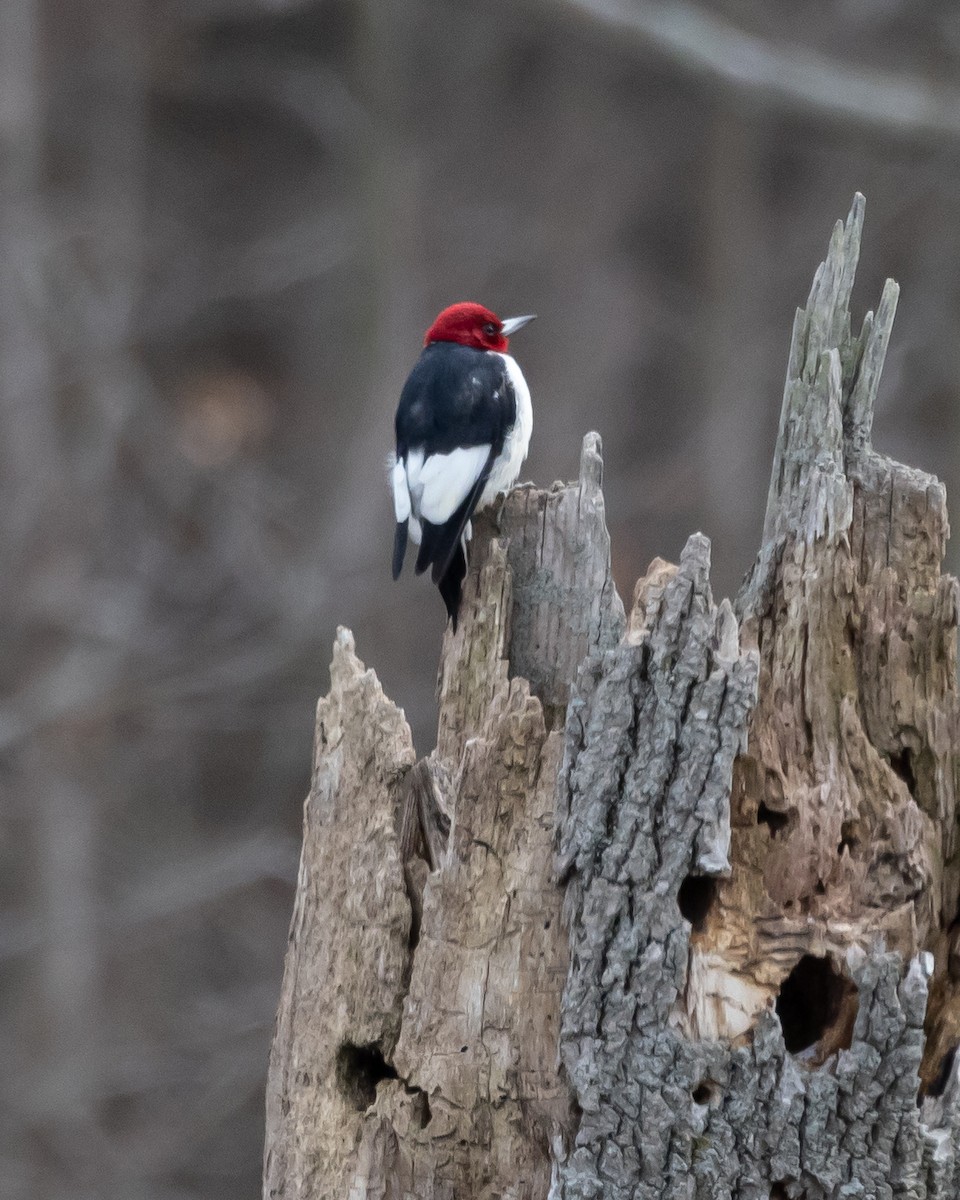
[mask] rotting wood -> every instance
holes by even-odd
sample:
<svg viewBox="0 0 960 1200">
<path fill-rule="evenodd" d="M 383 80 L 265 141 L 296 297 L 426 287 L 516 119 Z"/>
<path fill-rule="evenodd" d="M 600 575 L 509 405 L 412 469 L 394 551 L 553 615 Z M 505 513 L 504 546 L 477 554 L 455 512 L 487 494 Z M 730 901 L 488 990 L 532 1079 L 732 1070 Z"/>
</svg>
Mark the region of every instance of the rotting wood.
<svg viewBox="0 0 960 1200">
<path fill-rule="evenodd" d="M 691 592 L 698 602 L 678 632 L 641 599 L 644 654 L 631 666 L 626 648 L 586 673 L 582 713 L 568 731 L 569 812 L 561 824 L 564 863 L 571 863 L 571 970 L 563 1005 L 562 1055 L 584 1115 L 554 1192 L 561 1197 L 945 1197 L 958 1195 L 955 1075 L 942 1096 L 916 1108 L 929 973 L 945 969 L 939 926 L 956 908 L 954 832 L 957 773 L 956 581 L 939 576 L 946 526 L 944 490 L 933 479 L 875 454 L 869 444 L 870 415 L 895 308 L 896 285 L 888 284 L 878 313 L 852 338 L 848 309 L 864 206 L 858 196 L 846 226 L 839 226 L 795 328 L 761 555 L 738 603 L 741 645 L 760 665 L 757 707 L 707 719 L 716 746 L 724 733 L 744 739 L 732 775 L 730 868 L 703 862 L 692 807 L 702 795 L 686 743 L 702 756 L 706 746 L 683 721 L 701 707 L 678 708 L 674 688 L 706 686 L 708 666 L 692 671 L 689 646 L 709 598 L 703 581 Z M 607 741 L 619 721 L 622 764 L 613 787 L 596 784 Z M 657 613 L 668 613 L 671 590 L 698 577 L 682 560 L 679 574 L 657 579 Z M 657 719 L 676 732 L 650 747 Z M 680 914 L 691 894 L 699 900 L 688 924 Z"/>
<path fill-rule="evenodd" d="M 637 586 L 628 622 L 610 576 L 598 437 L 585 438 L 579 482 L 545 491 L 520 487 L 477 525 L 460 629 L 443 646 L 438 749 L 417 764 L 406 724 L 341 630 L 335 647 L 331 692 L 320 704 L 313 786 L 305 808 L 304 848 L 268 1087 L 265 1197 L 434 1198 L 738 1198 L 942 1200 L 960 1195 L 960 1122 L 956 808 L 960 755 L 956 676 L 957 582 L 939 574 L 948 521 L 941 484 L 872 451 L 869 425 L 897 297 L 892 282 L 858 336 L 851 335 L 849 305 L 864 213 L 858 196 L 795 323 L 762 548 L 736 605 L 712 601 L 707 538 L 692 536 L 676 566 L 657 560 Z"/>
</svg>

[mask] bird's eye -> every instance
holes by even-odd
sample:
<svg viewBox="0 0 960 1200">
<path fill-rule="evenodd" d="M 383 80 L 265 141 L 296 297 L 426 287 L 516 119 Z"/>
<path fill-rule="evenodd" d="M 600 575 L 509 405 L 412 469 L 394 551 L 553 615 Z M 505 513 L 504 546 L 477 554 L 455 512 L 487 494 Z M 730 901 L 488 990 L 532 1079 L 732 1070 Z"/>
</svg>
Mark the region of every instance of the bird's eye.
<svg viewBox="0 0 960 1200">
<path fill-rule="evenodd" d="M 499 331 L 497 326 L 493 323 L 488 322 L 483 327 L 483 331 L 487 336 L 492 337 L 496 335 Z"/>
</svg>

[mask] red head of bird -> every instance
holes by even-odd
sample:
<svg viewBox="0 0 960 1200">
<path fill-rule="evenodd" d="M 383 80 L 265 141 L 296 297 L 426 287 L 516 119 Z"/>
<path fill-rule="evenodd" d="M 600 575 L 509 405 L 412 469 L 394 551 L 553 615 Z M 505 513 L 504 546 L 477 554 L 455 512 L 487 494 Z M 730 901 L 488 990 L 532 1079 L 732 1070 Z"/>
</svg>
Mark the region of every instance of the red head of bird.
<svg viewBox="0 0 960 1200">
<path fill-rule="evenodd" d="M 441 311 L 425 335 L 424 346 L 437 342 L 453 342 L 478 349 L 504 353 L 508 352 L 509 336 L 534 319 L 533 315 L 509 318 L 502 320 L 493 312 L 480 304 L 469 302 L 462 302 L 450 306 Z"/>
</svg>

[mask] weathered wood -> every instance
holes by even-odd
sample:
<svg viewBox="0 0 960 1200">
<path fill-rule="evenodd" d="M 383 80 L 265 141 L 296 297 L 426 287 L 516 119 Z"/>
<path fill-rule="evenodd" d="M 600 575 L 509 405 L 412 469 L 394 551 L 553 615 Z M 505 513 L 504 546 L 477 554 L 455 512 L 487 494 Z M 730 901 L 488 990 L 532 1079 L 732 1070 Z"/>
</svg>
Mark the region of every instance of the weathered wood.
<svg viewBox="0 0 960 1200">
<path fill-rule="evenodd" d="M 304 812 L 304 841 L 267 1090 L 265 1196 L 347 1196 L 354 1169 L 346 1152 L 398 1040 L 409 968 L 411 911 L 405 888 L 395 821 L 401 809 L 404 775 L 415 763 L 412 742 L 403 714 L 384 696 L 376 676 L 357 659 L 351 634 L 340 629 L 334 648 L 330 693 L 318 706 L 312 788 Z"/>
<path fill-rule="evenodd" d="M 952 1055 L 960 1038 L 956 805 L 960 768 L 956 667 L 957 583 L 939 574 L 947 528 L 944 490 L 935 479 L 878 455 L 869 444 L 873 404 L 894 314 L 897 288 L 888 282 L 879 309 L 853 337 L 848 309 L 864 217 L 862 197 L 838 229 L 795 326 L 761 553 L 736 605 L 712 601 L 707 538 L 691 537 L 676 567 L 657 560 L 638 585 L 628 622 L 610 576 L 598 437 L 587 437 L 577 485 L 517 489 L 477 525 L 459 632 L 444 641 L 437 750 L 417 764 L 406 725 L 341 631 L 335 648 L 331 692 L 319 707 L 314 783 L 306 805 L 303 858 L 268 1086 L 265 1196 L 572 1200 L 590 1197 L 946 1200 L 960 1194 L 960 1083 Z"/>
<path fill-rule="evenodd" d="M 509 495 L 499 511 L 478 521 L 458 634 L 447 636 L 440 682 L 440 731 L 437 752 L 415 765 L 406 723 L 356 657 L 349 634 L 342 631 L 335 646 L 331 694 L 319 705 L 315 780 L 306 807 L 301 874 L 269 1079 L 265 1197 L 545 1196 L 552 1169 L 550 1146 L 562 1128 L 572 1129 L 569 1090 L 557 1070 L 559 1007 L 567 960 L 559 887 L 553 872 L 554 800 L 563 742 L 562 721 L 571 680 L 583 655 L 619 641 L 624 612 L 611 580 L 603 507 L 599 437 L 585 438 L 579 483 L 543 491 L 520 487 Z"/>
<path fill-rule="evenodd" d="M 947 524 L 943 489 L 934 479 L 878 456 L 869 445 L 870 413 L 895 306 L 896 286 L 888 283 L 878 316 L 851 338 L 848 304 L 859 245 L 863 205 L 858 197 L 846 226 L 839 226 L 795 328 L 761 555 L 739 603 L 742 644 L 759 657 L 759 700 L 748 722 L 742 657 L 717 691 L 731 703 L 710 709 L 698 692 L 730 666 L 709 660 L 709 593 L 692 545 L 645 620 L 641 652 L 631 663 L 624 649 L 589 671 L 568 732 L 569 809 L 561 828 L 571 879 L 571 971 L 563 1006 L 562 1054 L 584 1116 L 554 1194 L 565 1197 L 955 1196 L 959 1191 L 956 1100 L 917 1105 L 928 978 L 939 948 L 938 974 L 946 968 L 939 930 L 957 909 L 954 849 L 958 746 L 956 679 L 957 582 L 939 575 Z M 704 758 L 729 777 L 731 750 L 744 739 L 733 773 L 730 862 L 705 864 L 698 840 Z M 715 889 L 690 882 L 696 870 L 719 876 Z M 685 682 L 693 702 L 682 709 L 674 694 Z M 701 710 L 709 714 L 699 732 L 687 723 Z M 599 767 L 616 754 L 616 771 L 607 779 Z"/>
</svg>

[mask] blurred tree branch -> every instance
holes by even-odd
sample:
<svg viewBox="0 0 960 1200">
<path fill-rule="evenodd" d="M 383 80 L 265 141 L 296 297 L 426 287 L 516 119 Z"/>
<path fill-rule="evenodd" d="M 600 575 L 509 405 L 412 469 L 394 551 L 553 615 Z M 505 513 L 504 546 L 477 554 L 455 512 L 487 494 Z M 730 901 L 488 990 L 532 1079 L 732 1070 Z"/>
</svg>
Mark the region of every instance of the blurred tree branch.
<svg viewBox="0 0 960 1200">
<path fill-rule="evenodd" d="M 723 86 L 753 93 L 767 102 L 789 111 L 847 122 L 881 133 L 911 139 L 960 138 L 960 89 L 916 74 L 894 73 L 828 57 L 814 49 L 793 42 L 780 44 L 736 27 L 725 18 L 686 0 L 650 4 L 624 0 L 561 0 L 567 8 L 635 41 L 637 45 L 668 59 L 678 67 Z"/>
</svg>

